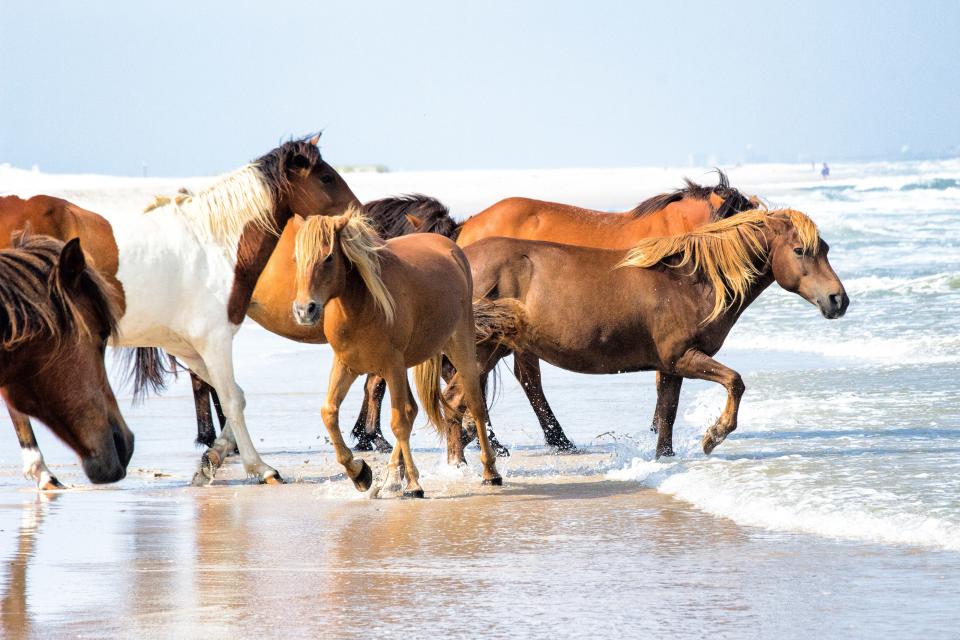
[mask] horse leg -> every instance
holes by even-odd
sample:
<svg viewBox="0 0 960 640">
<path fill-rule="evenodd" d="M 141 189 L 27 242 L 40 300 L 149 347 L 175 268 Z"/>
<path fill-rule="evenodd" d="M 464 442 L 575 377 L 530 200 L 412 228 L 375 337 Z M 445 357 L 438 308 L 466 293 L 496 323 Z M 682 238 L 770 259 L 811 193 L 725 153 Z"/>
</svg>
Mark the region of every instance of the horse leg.
<svg viewBox="0 0 960 640">
<path fill-rule="evenodd" d="M 745 390 L 745 386 L 739 373 L 729 368 L 698 350 L 690 349 L 674 365 L 674 373 L 685 377 L 709 380 L 722 385 L 727 389 L 728 397 L 725 409 L 714 425 L 707 430 L 702 440 L 702 447 L 705 454 L 709 454 L 733 431 L 737 428 L 737 418 L 740 400 Z"/>
<path fill-rule="evenodd" d="M 193 485 L 206 484 L 213 481 L 216 471 L 235 446 L 238 448 L 246 471 L 249 475 L 255 475 L 261 483 L 278 484 L 283 482 L 282 478 L 276 470 L 263 462 L 253 443 L 246 426 L 244 417 L 245 399 L 243 391 L 235 380 L 232 358 L 232 333 L 224 332 L 223 336 L 209 338 L 207 347 L 199 355 L 206 373 L 203 377 L 207 379 L 220 398 L 227 422 L 220 436 L 204 454 L 200 468 L 195 475 L 193 481 Z M 205 371 L 197 370 L 201 375 Z"/>
<path fill-rule="evenodd" d="M 52 474 L 46 465 L 44 459 L 37 442 L 28 416 L 16 410 L 7 403 L 7 408 L 15 429 L 20 446 L 23 465 L 23 474 L 26 479 L 35 481 L 39 490 L 45 491 L 65 488 L 63 484 Z"/>
<path fill-rule="evenodd" d="M 555 448 L 560 452 L 576 452 L 577 448 L 567 437 L 563 431 L 545 396 L 542 386 L 541 374 L 539 360 L 534 354 L 514 351 L 514 374 L 524 391 L 539 420 L 547 445 Z"/>
<path fill-rule="evenodd" d="M 370 374 L 367 378 L 364 388 L 364 399 L 360 413 L 353 429 L 352 434 L 357 441 L 353 451 L 370 451 L 375 449 L 380 452 L 387 453 L 392 451 L 393 447 L 384 437 L 381 430 L 380 421 L 381 407 L 387 386 L 383 378 Z"/>
<path fill-rule="evenodd" d="M 683 377 L 678 375 L 658 371 L 656 376 L 657 402 L 651 430 L 658 434 L 656 457 L 675 456 L 672 443 L 673 428 L 676 416 Z"/>
<path fill-rule="evenodd" d="M 212 403 L 215 411 L 217 415 L 219 424 L 221 429 L 221 433 L 228 428 L 227 419 L 223 412 L 222 405 L 215 389 L 211 386 L 207 385 Z M 239 453 L 239 449 L 235 446 L 233 450 L 229 451 L 227 455 L 233 455 Z"/>
<path fill-rule="evenodd" d="M 355 459 L 352 452 L 343 439 L 339 424 L 339 413 L 340 407 L 350 387 L 359 375 L 349 369 L 336 355 L 329 378 L 327 396 L 321 411 L 322 420 L 328 432 L 329 438 L 334 448 L 338 462 L 345 468 L 346 473 L 359 491 L 365 491 L 370 488 L 373 478 L 372 471 L 365 461 L 361 459 Z"/>
<path fill-rule="evenodd" d="M 473 317 L 471 313 L 466 314 L 465 321 L 455 330 L 444 351 L 457 371 L 455 378 L 458 380 L 464 402 L 477 424 L 477 435 L 480 442 L 481 462 L 484 468 L 483 475 L 483 484 L 502 485 L 502 478 L 495 467 L 496 455 L 488 438 L 486 426 L 487 409 L 480 383 L 481 372 L 478 362 L 492 362 L 495 366 L 496 360 L 489 358 L 478 360 L 475 342 Z M 487 374 L 490 370 L 485 367 L 483 373 Z"/>
<path fill-rule="evenodd" d="M 406 370 L 401 363 L 397 366 L 392 367 L 383 372 L 391 397 L 391 427 L 397 441 L 391 457 L 388 476 L 385 486 L 388 491 L 399 490 L 401 477 L 405 474 L 407 484 L 403 491 L 403 497 L 424 498 L 424 492 L 419 482 L 419 472 L 413 461 L 410 445 L 410 437 L 412 426 L 418 411 L 409 387 Z"/>
<path fill-rule="evenodd" d="M 191 383 L 194 398 L 197 421 L 197 433 L 196 444 L 208 447 L 212 446 L 216 438 L 216 431 L 213 424 L 210 402 L 210 394 L 211 388 L 195 373 L 191 369 L 190 373 Z"/>
</svg>

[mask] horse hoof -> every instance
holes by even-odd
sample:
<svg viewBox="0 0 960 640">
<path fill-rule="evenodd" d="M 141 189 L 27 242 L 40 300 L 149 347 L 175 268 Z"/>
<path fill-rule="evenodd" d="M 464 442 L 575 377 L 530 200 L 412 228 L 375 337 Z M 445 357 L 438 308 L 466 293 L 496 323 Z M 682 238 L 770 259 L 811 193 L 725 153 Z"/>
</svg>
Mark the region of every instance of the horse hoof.
<svg viewBox="0 0 960 640">
<path fill-rule="evenodd" d="M 61 483 L 56 477 L 50 476 L 48 480 L 41 486 L 38 488 L 42 491 L 49 491 L 66 489 L 66 486 Z"/>
<path fill-rule="evenodd" d="M 285 482 L 277 471 L 273 470 L 267 472 L 268 475 L 263 476 L 260 480 L 260 484 L 275 485 L 280 485 L 285 484 Z"/>
<path fill-rule="evenodd" d="M 658 450 L 656 454 L 656 458 L 658 459 L 662 457 L 674 457 L 675 453 L 672 448 L 668 448 L 670 449 Z"/>
<path fill-rule="evenodd" d="M 405 498 L 424 498 L 425 496 L 423 488 L 410 491 L 404 491 L 402 495 Z"/>
<path fill-rule="evenodd" d="M 705 435 L 702 441 L 702 449 L 705 455 L 710 455 L 719 443 L 714 440 L 711 436 Z"/>
<path fill-rule="evenodd" d="M 208 474 L 208 472 L 204 469 L 199 469 L 194 475 L 191 481 L 191 486 L 196 487 L 202 487 L 212 484 L 213 476 Z"/>
<path fill-rule="evenodd" d="M 374 448 L 372 442 L 369 440 L 359 440 L 353 448 L 353 451 L 358 452 L 364 452 L 373 451 Z"/>
<path fill-rule="evenodd" d="M 372 484 L 373 478 L 372 470 L 368 464 L 365 461 L 361 460 L 362 468 L 358 475 L 352 479 L 355 486 L 360 492 L 366 492 Z"/>
<path fill-rule="evenodd" d="M 374 441 L 375 450 L 380 453 L 392 453 L 393 447 L 390 443 L 383 438 L 376 438 Z"/>
<path fill-rule="evenodd" d="M 482 481 L 482 485 L 489 486 L 503 486 L 503 481 L 502 477 L 498 476 L 493 478 L 485 479 Z"/>
</svg>

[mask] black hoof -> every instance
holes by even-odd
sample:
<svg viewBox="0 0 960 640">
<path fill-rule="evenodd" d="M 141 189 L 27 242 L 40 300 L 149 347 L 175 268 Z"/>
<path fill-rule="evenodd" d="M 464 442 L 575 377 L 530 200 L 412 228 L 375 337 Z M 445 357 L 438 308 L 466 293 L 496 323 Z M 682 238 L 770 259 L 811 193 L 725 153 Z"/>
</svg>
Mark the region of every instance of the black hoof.
<svg viewBox="0 0 960 640">
<path fill-rule="evenodd" d="M 658 459 L 661 457 L 674 457 L 675 453 L 673 449 L 669 448 L 670 449 L 658 450 L 656 454 L 656 458 Z"/>
<path fill-rule="evenodd" d="M 404 498 L 424 498 L 425 496 L 423 489 L 418 489 L 411 491 L 404 491 L 402 494 Z"/>
<path fill-rule="evenodd" d="M 377 452 L 382 453 L 392 453 L 393 447 L 389 442 L 382 437 L 376 437 L 373 444 Z"/>
<path fill-rule="evenodd" d="M 56 477 L 51 475 L 48 480 L 39 490 L 46 491 L 59 490 L 66 489 L 66 486 L 61 483 Z"/>
<path fill-rule="evenodd" d="M 568 441 L 563 441 L 557 444 L 551 444 L 547 445 L 554 448 L 557 454 L 564 455 L 571 455 L 580 454 L 581 450 L 571 442 L 567 440 Z"/>
<path fill-rule="evenodd" d="M 353 451 L 360 452 L 373 451 L 374 447 L 372 441 L 365 439 L 359 440 L 353 448 Z"/>
<path fill-rule="evenodd" d="M 278 472 L 274 471 L 267 474 L 267 475 L 260 478 L 259 483 L 262 484 L 276 485 L 285 484 L 285 482 L 282 477 Z"/>
<path fill-rule="evenodd" d="M 373 479 L 372 471 L 369 465 L 365 461 L 361 460 L 362 468 L 359 474 L 354 478 L 352 478 L 353 482 L 358 490 L 362 492 L 366 492 L 371 487 Z"/>
<path fill-rule="evenodd" d="M 492 486 L 503 486 L 503 478 L 498 476 L 493 478 L 483 480 L 481 485 Z"/>
</svg>

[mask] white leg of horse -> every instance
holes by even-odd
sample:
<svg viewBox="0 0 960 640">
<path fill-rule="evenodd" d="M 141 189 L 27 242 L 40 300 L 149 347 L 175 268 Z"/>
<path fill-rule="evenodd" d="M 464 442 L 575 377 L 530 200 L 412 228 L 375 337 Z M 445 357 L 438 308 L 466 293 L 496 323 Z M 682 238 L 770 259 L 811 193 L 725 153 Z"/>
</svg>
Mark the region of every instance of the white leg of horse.
<svg viewBox="0 0 960 640">
<path fill-rule="evenodd" d="M 217 452 L 232 450 L 233 443 L 231 436 L 235 438 L 246 472 L 257 477 L 260 482 L 273 484 L 282 483 L 282 478 L 276 470 L 263 462 L 255 448 L 246 426 L 244 416 L 245 400 L 243 391 L 235 381 L 232 359 L 232 335 L 228 335 L 226 339 L 211 341 L 211 348 L 205 349 L 201 354 L 209 383 L 213 386 L 220 398 L 223 411 L 227 419 L 227 426 L 212 448 Z M 202 464 L 194 479 L 194 484 L 212 482 L 215 471 L 207 464 Z M 225 453 L 220 459 L 226 458 Z"/>
<path fill-rule="evenodd" d="M 45 490 L 60 489 L 64 487 L 49 470 L 45 463 L 42 453 L 38 448 L 31 447 L 21 449 L 21 453 L 23 464 L 23 474 L 26 479 L 35 481 L 39 490 Z"/>
</svg>

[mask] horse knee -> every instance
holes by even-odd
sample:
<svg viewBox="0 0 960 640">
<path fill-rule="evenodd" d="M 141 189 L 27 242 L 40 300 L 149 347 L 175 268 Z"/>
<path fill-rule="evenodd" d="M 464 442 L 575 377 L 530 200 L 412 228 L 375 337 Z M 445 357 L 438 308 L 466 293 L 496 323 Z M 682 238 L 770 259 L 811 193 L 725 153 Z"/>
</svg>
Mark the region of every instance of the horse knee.
<svg viewBox="0 0 960 640">
<path fill-rule="evenodd" d="M 739 373 L 735 373 L 727 388 L 731 394 L 738 398 L 742 396 L 745 391 L 745 385 Z"/>
<path fill-rule="evenodd" d="M 337 420 L 339 411 L 338 407 L 332 404 L 324 404 L 321 409 L 321 416 L 324 423 L 330 424 Z"/>
</svg>

